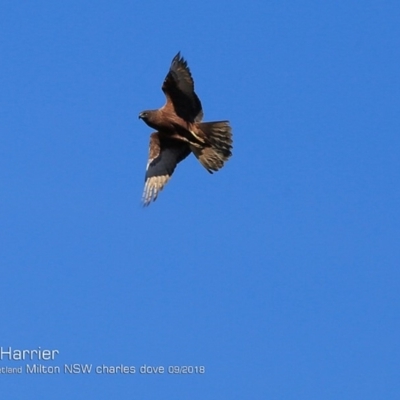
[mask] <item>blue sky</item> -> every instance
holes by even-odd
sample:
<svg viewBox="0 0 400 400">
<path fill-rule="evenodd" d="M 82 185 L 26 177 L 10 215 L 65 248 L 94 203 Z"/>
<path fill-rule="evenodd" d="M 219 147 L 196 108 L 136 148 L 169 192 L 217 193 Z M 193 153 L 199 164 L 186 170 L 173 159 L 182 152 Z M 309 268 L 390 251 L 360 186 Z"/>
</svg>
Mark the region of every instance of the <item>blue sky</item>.
<svg viewBox="0 0 400 400">
<path fill-rule="evenodd" d="M 0 382 L 7 399 L 339 399 L 398 399 L 400 395 L 399 349 L 400 129 L 400 5 L 394 1 L 182 1 L 79 1 L 3 1 L 0 8 L 0 178 L 1 208 L 0 347 L 18 349 L 58 349 L 56 360 L 41 363 L 54 366 L 77 363 L 98 366 L 136 366 L 136 374 L 0 374 Z M 136 117 L 141 110 L 160 107 L 165 101 L 160 87 L 174 55 L 179 51 L 188 60 L 207 121 L 230 119 L 234 135 L 233 157 L 220 172 L 210 176 L 192 156 L 181 164 L 157 201 L 145 210 L 140 204 L 150 129 Z M 143 366 L 205 366 L 205 374 L 147 376 L 137 372 Z M 1 360 L 0 366 L 19 367 L 31 362 Z"/>
</svg>

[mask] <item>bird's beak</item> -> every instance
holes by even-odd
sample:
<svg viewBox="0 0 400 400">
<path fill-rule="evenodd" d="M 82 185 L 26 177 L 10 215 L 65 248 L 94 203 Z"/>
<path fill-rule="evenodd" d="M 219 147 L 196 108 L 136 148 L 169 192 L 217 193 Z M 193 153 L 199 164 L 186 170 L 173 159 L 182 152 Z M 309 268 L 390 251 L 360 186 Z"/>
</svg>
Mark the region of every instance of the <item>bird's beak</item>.
<svg viewBox="0 0 400 400">
<path fill-rule="evenodd" d="M 138 117 L 140 119 L 144 118 L 143 117 L 143 112 L 141 112 Z"/>
</svg>

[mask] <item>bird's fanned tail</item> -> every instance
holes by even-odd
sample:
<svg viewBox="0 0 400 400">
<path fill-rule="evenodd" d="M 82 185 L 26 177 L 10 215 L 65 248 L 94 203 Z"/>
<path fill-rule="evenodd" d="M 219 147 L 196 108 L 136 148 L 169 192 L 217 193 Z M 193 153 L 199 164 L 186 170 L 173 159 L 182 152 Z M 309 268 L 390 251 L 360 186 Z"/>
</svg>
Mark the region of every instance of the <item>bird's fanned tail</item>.
<svg viewBox="0 0 400 400">
<path fill-rule="evenodd" d="M 218 171 L 230 157 L 232 155 L 231 151 L 232 147 L 232 135 L 231 128 L 228 121 L 220 121 L 216 122 L 197 123 L 197 127 L 207 142 L 207 146 L 199 146 L 191 145 L 190 147 L 193 153 L 200 162 L 207 170 L 208 172 L 213 173 L 213 171 Z"/>
</svg>

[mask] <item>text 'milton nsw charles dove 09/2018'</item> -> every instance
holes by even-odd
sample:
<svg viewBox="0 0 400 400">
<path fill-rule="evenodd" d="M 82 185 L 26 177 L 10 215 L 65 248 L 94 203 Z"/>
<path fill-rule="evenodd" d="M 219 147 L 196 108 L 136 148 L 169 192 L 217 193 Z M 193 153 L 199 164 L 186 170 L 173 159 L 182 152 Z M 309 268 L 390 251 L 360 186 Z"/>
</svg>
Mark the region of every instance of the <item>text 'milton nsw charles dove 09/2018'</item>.
<svg viewBox="0 0 400 400">
<path fill-rule="evenodd" d="M 155 200 L 158 195 L 170 178 L 177 164 L 184 159 L 192 152 L 208 172 L 218 171 L 232 154 L 232 135 L 229 121 L 201 122 L 203 117 L 202 105 L 194 90 L 194 82 L 187 64 L 179 52 L 173 59 L 168 73 L 162 85 L 162 89 L 166 97 L 166 104 L 159 109 L 142 111 L 139 116 L 145 123 L 157 131 L 150 135 L 149 153 L 145 179 L 145 184 L 142 201 L 145 207 Z"/>
</svg>

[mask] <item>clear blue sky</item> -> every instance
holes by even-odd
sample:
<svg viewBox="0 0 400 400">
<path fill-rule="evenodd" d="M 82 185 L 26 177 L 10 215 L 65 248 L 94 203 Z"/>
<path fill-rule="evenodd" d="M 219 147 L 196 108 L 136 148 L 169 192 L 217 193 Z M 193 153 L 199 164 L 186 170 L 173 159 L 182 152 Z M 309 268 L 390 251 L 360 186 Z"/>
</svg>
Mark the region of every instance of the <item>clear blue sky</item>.
<svg viewBox="0 0 400 400">
<path fill-rule="evenodd" d="M 400 231 L 400 4 L 396 1 L 145 1 L 2 1 L 0 9 L 0 235 L 1 257 L 0 302 L 0 347 L 19 349 L 58 349 L 56 360 L 41 363 L 54 366 L 75 363 L 114 366 L 205 366 L 206 374 L 146 376 L 142 374 L 0 375 L 2 399 L 89 399 L 295 399 L 400 399 L 400 301 L 399 297 Z M 165 101 L 160 87 L 174 55 L 179 51 L 188 60 L 207 120 L 230 119 L 234 131 L 234 155 L 223 170 L 210 176 L 192 156 L 180 165 L 157 201 L 145 210 L 140 204 L 150 129 L 137 117 L 140 110 L 160 107 Z M 0 366 L 23 367 L 27 362 L 1 360 Z"/>
</svg>

